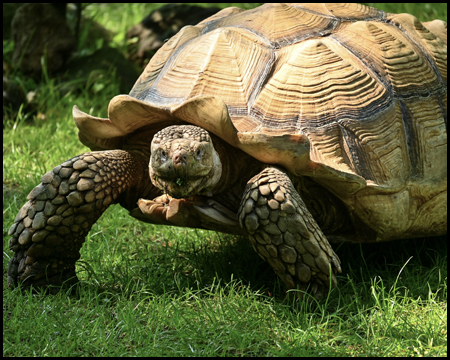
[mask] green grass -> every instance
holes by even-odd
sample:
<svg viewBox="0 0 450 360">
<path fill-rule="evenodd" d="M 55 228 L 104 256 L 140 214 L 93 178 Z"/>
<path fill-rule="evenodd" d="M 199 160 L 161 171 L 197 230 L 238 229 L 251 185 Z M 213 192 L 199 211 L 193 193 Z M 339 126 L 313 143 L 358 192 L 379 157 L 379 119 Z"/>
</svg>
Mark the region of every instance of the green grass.
<svg viewBox="0 0 450 360">
<path fill-rule="evenodd" d="M 342 260 L 343 272 L 338 278 L 338 286 L 325 300 L 295 303 L 285 298 L 284 287 L 268 265 L 257 256 L 247 239 L 201 230 L 154 226 L 138 222 L 119 207 L 111 207 L 94 226 L 86 240 L 77 269 L 80 280 L 73 292 L 65 291 L 52 296 L 6 288 L 7 261 L 12 255 L 8 248 L 8 229 L 27 196 L 45 172 L 69 158 L 88 150 L 77 141 L 77 131 L 70 114 L 74 104 L 96 116 L 106 116 L 107 101 L 120 91 L 115 73 L 99 73 L 80 91 L 67 91 L 67 83 L 44 76 L 38 84 L 17 71 L 12 76 L 27 91 L 38 89 L 38 107 L 36 113 L 19 112 L 18 117 L 6 119 L 3 140 L 3 356 L 374 356 L 447 356 L 447 242 L 445 237 L 405 240 L 381 244 L 333 246 Z M 115 33 L 113 46 L 124 49 L 123 32 L 149 10 L 142 4 L 130 5 L 89 5 L 87 12 Z M 412 5 L 407 9 L 424 21 L 431 20 L 423 15 L 446 20 L 446 7 Z M 100 45 L 84 36 L 87 53 Z M 4 41 L 4 61 L 10 54 L 11 45 Z M 405 12 L 403 7 L 398 10 L 390 8 L 386 11 Z M 93 83 L 104 85 L 96 88 Z"/>
</svg>

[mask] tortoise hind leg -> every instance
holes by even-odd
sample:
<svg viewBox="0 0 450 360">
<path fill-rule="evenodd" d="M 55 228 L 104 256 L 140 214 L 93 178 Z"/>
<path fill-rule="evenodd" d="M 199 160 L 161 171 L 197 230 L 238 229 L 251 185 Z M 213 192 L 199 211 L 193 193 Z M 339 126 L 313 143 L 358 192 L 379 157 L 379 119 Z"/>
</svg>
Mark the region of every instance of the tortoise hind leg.
<svg viewBox="0 0 450 360">
<path fill-rule="evenodd" d="M 334 288 L 337 282 L 335 274 L 341 272 L 340 261 L 310 213 L 287 175 L 275 167 L 268 167 L 249 181 L 244 193 L 239 212 L 239 219 L 242 227 L 247 230 L 253 246 L 260 256 L 270 264 L 281 279 L 286 285 L 289 290 L 298 287 L 304 291 L 310 283 L 315 297 L 320 297 L 322 293 L 327 291 L 330 279 Z"/>
<path fill-rule="evenodd" d="M 56 167 L 42 177 L 41 184 L 30 192 L 27 203 L 21 208 L 8 234 L 12 236 L 9 242 L 10 249 L 15 252 L 8 265 L 8 286 L 15 286 L 20 282 L 26 285 L 42 286 L 47 285 L 60 285 L 65 281 L 76 282 L 75 263 L 80 257 L 80 250 L 90 229 L 109 205 L 117 201 L 121 193 L 136 185 L 145 170 L 145 165 L 128 152 L 120 150 L 86 153 L 75 157 Z"/>
</svg>

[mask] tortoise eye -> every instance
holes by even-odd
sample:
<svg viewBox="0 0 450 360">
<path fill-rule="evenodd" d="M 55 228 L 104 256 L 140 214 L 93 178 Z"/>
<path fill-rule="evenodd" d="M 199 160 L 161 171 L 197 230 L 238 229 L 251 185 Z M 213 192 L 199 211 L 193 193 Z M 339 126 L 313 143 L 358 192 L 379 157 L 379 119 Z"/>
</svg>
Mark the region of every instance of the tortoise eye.
<svg viewBox="0 0 450 360">
<path fill-rule="evenodd" d="M 201 155 L 201 151 L 199 148 L 196 152 L 197 157 L 199 157 Z"/>
<path fill-rule="evenodd" d="M 160 154 L 161 155 L 161 159 L 164 160 L 165 160 L 166 156 L 166 154 L 164 150 L 162 150 Z"/>
</svg>

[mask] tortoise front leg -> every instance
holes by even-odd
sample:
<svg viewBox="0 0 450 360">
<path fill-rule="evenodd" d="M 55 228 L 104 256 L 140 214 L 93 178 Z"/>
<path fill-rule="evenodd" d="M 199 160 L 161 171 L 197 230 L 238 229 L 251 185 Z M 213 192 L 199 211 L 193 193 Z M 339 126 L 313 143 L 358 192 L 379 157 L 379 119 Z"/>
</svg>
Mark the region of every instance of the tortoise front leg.
<svg viewBox="0 0 450 360">
<path fill-rule="evenodd" d="M 89 152 L 75 157 L 63 163 L 44 175 L 41 180 L 41 184 L 34 188 L 27 197 L 29 201 L 21 208 L 9 232 L 12 236 L 9 242 L 10 249 L 15 252 L 8 265 L 8 286 L 14 286 L 20 281 L 25 285 L 60 285 L 65 281 L 76 282 L 75 263 L 80 257 L 80 250 L 90 229 L 109 205 L 117 201 L 120 195 L 140 182 L 146 170 L 146 163 L 126 151 L 115 150 L 113 151 Z"/>
<path fill-rule="evenodd" d="M 341 272 L 340 261 L 310 213 L 287 175 L 275 167 L 268 167 L 249 181 L 244 193 L 239 212 L 239 219 L 242 227 L 247 230 L 252 244 L 257 253 L 272 266 L 277 274 L 290 290 L 298 287 L 304 291 L 310 283 L 314 296 L 318 297 L 328 289 L 331 274 L 331 283 L 334 288 L 337 282 L 335 274 Z"/>
</svg>

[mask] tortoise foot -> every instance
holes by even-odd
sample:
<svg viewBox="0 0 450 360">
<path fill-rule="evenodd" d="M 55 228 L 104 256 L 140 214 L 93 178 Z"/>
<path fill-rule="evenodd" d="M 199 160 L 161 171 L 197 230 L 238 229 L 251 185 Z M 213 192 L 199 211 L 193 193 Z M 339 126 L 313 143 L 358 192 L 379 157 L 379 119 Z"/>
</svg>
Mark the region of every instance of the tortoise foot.
<svg viewBox="0 0 450 360">
<path fill-rule="evenodd" d="M 268 167 L 248 182 L 241 205 L 239 217 L 242 226 L 249 234 L 250 240 L 254 248 L 261 257 L 270 264 L 289 290 L 295 288 L 305 291 L 309 285 L 314 297 L 320 297 L 327 292 L 329 287 L 335 287 L 337 283 L 336 273 L 341 272 L 340 261 L 303 202 L 287 175 L 276 168 Z"/>
<path fill-rule="evenodd" d="M 75 263 L 70 263 L 60 264 L 58 273 L 54 270 L 59 266 L 54 266 L 55 262 L 47 260 L 36 261 L 32 263 L 33 259 L 25 255 L 24 252 L 17 252 L 10 260 L 8 264 L 8 286 L 12 287 L 20 284 L 26 288 L 30 286 L 37 288 L 44 288 L 55 294 L 59 291 L 61 286 L 69 286 L 75 284 L 79 281 L 75 271 Z M 29 264 L 25 264 L 28 260 Z"/>
<path fill-rule="evenodd" d="M 105 151 L 88 153 L 77 156 L 56 167 L 43 176 L 40 185 L 33 189 L 27 197 L 29 201 L 22 207 L 9 231 L 9 247 L 15 254 L 9 263 L 8 274 L 8 286 L 15 286 L 20 283 L 26 286 L 60 285 L 66 281 L 76 282 L 75 263 L 80 257 L 80 250 L 90 229 L 107 207 L 118 199 L 119 195 L 127 186 L 127 180 L 124 176 L 127 163 L 131 161 L 129 155 L 124 151 Z"/>
</svg>

